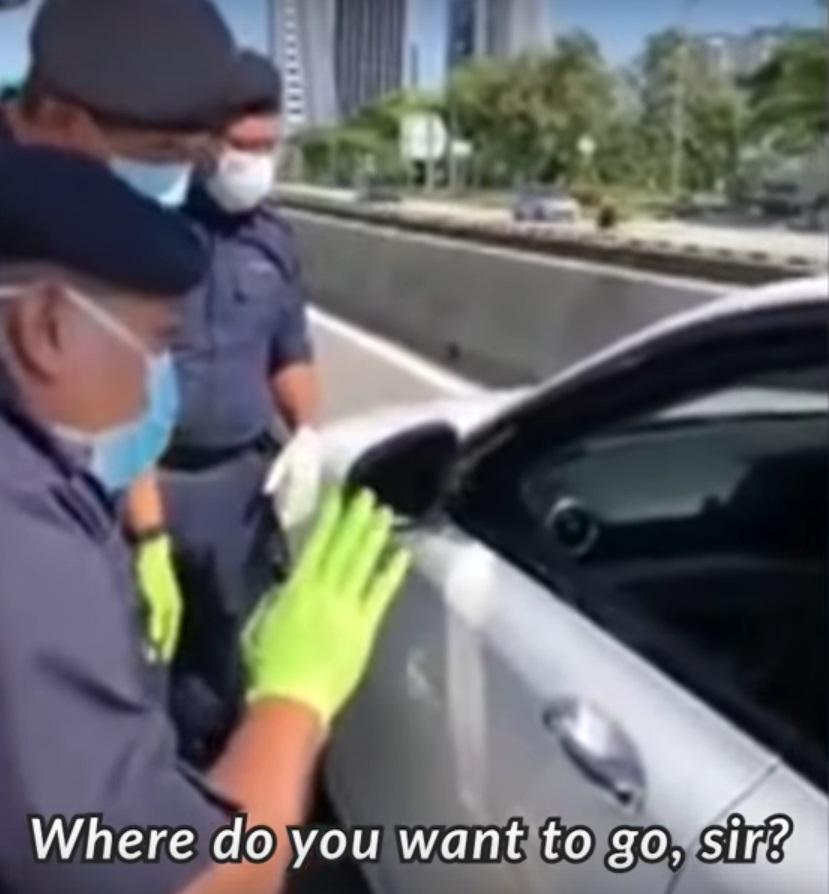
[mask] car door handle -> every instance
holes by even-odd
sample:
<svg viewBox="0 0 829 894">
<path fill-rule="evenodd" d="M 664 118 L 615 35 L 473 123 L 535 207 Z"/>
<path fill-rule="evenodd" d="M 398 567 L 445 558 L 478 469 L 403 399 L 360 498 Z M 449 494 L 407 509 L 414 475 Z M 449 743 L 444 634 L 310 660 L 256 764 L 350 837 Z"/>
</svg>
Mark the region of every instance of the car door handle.
<svg viewBox="0 0 829 894">
<path fill-rule="evenodd" d="M 553 701 L 545 707 L 542 717 L 545 728 L 554 735 L 563 752 L 579 771 L 593 783 L 606 791 L 624 808 L 637 811 L 643 806 L 646 788 L 646 778 L 638 750 L 621 726 L 602 713 L 597 707 L 579 699 L 564 697 Z"/>
</svg>

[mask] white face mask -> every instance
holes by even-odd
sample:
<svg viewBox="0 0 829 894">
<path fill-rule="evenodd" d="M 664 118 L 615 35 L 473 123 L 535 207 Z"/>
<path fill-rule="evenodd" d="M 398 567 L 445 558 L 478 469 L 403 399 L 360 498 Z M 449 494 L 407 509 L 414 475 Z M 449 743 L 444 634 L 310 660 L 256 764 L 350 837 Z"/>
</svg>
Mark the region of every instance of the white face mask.
<svg viewBox="0 0 829 894">
<path fill-rule="evenodd" d="M 251 211 L 265 200 L 273 189 L 276 175 L 276 157 L 271 153 L 251 152 L 228 148 L 223 151 L 215 171 L 205 184 L 206 189 L 219 205 L 227 211 L 233 213 Z"/>
</svg>

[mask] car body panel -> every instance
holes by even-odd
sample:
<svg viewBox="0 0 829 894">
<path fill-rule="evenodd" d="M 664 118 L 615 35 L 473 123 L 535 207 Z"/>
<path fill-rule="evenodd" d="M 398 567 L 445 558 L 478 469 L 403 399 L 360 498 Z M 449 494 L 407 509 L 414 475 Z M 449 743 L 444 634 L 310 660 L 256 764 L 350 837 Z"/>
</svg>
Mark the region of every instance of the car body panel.
<svg viewBox="0 0 829 894">
<path fill-rule="evenodd" d="M 389 622 L 370 678 L 333 743 L 328 769 L 333 790 L 348 800 L 348 783 L 363 765 L 358 800 L 346 809 L 351 823 L 501 824 L 518 815 L 530 825 L 526 863 L 500 874 L 487 867 L 476 873 L 474 889 L 482 894 L 516 891 L 545 891 L 553 882 L 561 893 L 600 891 L 607 877 L 601 861 L 547 866 L 538 858 L 538 829 L 552 815 L 571 825 L 584 824 L 596 833 L 598 854 L 604 853 L 611 830 L 620 824 L 665 825 L 679 845 L 694 838 L 724 805 L 738 799 L 768 772 L 772 758 L 595 626 L 460 531 L 446 528 L 415 538 L 416 578 Z M 619 722 L 618 704 L 624 704 L 624 726 L 637 744 L 648 782 L 643 810 L 626 811 L 576 771 L 541 721 L 545 705 L 564 695 L 600 707 L 605 715 Z M 473 876 L 443 864 L 397 867 L 391 859 L 383 867 L 394 880 L 379 890 L 407 894 L 431 888 L 450 891 L 472 884 Z M 662 893 L 672 879 L 668 866 L 643 864 L 618 878 L 614 889 L 622 894 Z M 682 772 L 683 799 L 676 804 L 677 772 Z M 411 773 L 411 767 L 426 765 L 428 773 Z M 608 692 L 619 701 L 608 705 Z M 705 766 L 704 786 L 698 775 Z"/>
<path fill-rule="evenodd" d="M 814 853 L 781 873 L 763 874 L 761 865 L 740 885 L 728 866 L 691 866 L 694 846 L 702 829 L 739 805 L 756 824 L 783 808 L 809 829 L 792 853 L 816 846 L 828 814 L 826 798 L 779 764 L 776 757 L 544 587 L 445 520 L 407 535 L 416 557 L 411 579 L 387 623 L 369 676 L 334 736 L 326 773 L 334 800 L 346 823 L 393 825 L 503 824 L 518 815 L 530 825 L 526 862 L 519 866 L 497 865 L 399 864 L 390 840 L 383 863 L 365 868 L 379 894 L 417 894 L 425 890 L 537 894 L 591 894 L 605 890 L 609 878 L 598 856 L 583 864 L 546 865 L 538 858 L 538 829 L 550 815 L 594 830 L 599 856 L 605 852 L 610 831 L 620 824 L 664 825 L 676 843 L 688 847 L 686 863 L 675 876 L 665 865 L 643 865 L 613 878 L 613 890 L 625 894 L 764 894 L 775 890 L 772 881 L 785 881 L 784 889 L 816 893 L 825 877 Z M 450 422 L 468 444 L 481 431 L 579 384 L 604 367 L 617 367 L 631 351 L 657 350 L 677 332 L 775 307 L 827 301 L 829 294 L 825 277 L 738 294 L 666 321 L 605 350 L 539 386 L 508 392 L 489 392 L 375 413 L 342 422 L 326 433 L 328 475 L 339 479 L 368 446 L 402 431 L 432 421 Z M 563 698 L 577 703 L 601 741 L 609 729 L 630 743 L 645 780 L 643 807 L 634 811 L 584 775 L 560 739 L 544 725 L 545 710 Z M 745 389 L 686 404 L 671 415 L 735 411 L 764 405 L 761 390 Z M 826 409 L 826 400 L 794 394 L 780 412 Z"/>
<path fill-rule="evenodd" d="M 698 894 L 701 890 L 708 894 L 776 894 L 795 891 L 799 894 L 825 894 L 829 889 L 829 818 L 826 799 L 785 766 L 779 764 L 759 785 L 733 807 L 733 812 L 741 814 L 748 826 L 763 826 L 770 817 L 782 814 L 792 819 L 793 833 L 782 842 L 784 856 L 781 862 L 773 863 L 767 860 L 767 845 L 760 844 L 757 859 L 751 862 L 720 862 L 709 864 L 691 858 L 673 894 Z M 721 825 L 726 820 L 723 815 L 717 822 Z"/>
</svg>

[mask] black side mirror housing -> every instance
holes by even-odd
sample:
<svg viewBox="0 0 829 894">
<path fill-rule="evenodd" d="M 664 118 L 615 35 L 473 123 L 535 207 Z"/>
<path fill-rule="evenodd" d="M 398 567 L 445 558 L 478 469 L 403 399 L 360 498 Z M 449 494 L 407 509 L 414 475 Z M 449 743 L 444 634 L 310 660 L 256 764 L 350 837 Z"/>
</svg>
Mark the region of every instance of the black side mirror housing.
<svg viewBox="0 0 829 894">
<path fill-rule="evenodd" d="M 400 518 L 413 522 L 419 522 L 439 511 L 449 494 L 460 455 L 460 439 L 453 427 L 445 423 L 435 422 L 414 427 L 373 445 L 358 458 L 347 474 L 346 483 L 347 488 L 367 489 L 373 492 L 379 501 L 387 506 Z"/>
</svg>

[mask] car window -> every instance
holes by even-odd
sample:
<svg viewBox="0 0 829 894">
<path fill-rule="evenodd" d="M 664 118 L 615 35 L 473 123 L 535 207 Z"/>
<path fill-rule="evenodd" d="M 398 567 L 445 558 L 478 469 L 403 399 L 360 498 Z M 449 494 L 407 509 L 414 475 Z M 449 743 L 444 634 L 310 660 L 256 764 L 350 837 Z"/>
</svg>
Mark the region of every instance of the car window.
<svg viewBox="0 0 829 894">
<path fill-rule="evenodd" d="M 824 365 L 751 377 L 655 407 L 561 444 L 539 442 L 529 451 L 512 448 L 487 460 L 487 473 L 460 524 L 478 525 L 479 535 L 671 677 L 679 681 L 822 787 L 826 787 L 829 574 L 827 570 L 829 467 L 829 408 Z"/>
</svg>

